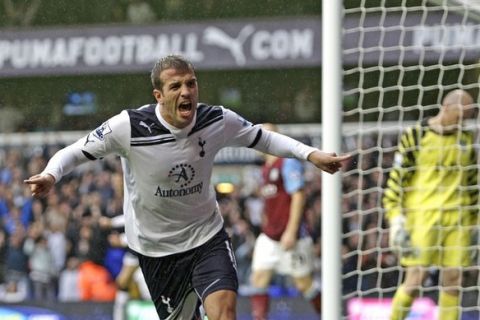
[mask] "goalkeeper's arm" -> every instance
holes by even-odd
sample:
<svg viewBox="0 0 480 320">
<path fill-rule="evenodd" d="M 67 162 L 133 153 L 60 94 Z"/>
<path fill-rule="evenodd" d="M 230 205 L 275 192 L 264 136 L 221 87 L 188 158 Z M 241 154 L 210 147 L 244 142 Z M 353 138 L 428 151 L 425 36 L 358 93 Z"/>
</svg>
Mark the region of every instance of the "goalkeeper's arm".
<svg viewBox="0 0 480 320">
<path fill-rule="evenodd" d="M 386 216 L 389 223 L 389 246 L 395 251 L 399 253 L 409 248 L 410 246 L 410 237 L 406 229 L 406 217 L 402 206 L 403 190 L 405 185 L 399 182 L 404 180 L 405 176 L 403 168 L 394 168 L 391 172 L 387 183 L 387 187 L 384 193 L 383 199 L 383 205 L 386 211 Z"/>
<path fill-rule="evenodd" d="M 411 143 L 417 139 L 412 139 L 412 136 L 417 133 L 415 128 L 411 128 L 404 133 L 401 137 L 397 152 L 395 153 L 393 167 L 389 175 L 382 201 L 390 227 L 389 232 L 389 246 L 396 251 L 400 251 L 406 249 L 410 246 L 410 238 L 406 228 L 406 218 L 403 206 L 404 190 L 409 184 L 412 172 L 406 169 L 414 165 L 415 153 L 414 155 L 415 146 Z"/>
</svg>

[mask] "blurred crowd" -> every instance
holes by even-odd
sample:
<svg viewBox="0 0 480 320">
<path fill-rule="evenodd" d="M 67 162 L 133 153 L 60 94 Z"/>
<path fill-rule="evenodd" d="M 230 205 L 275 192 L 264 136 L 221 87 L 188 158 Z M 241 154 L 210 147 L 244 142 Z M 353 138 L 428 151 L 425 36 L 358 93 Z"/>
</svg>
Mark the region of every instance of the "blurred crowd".
<svg viewBox="0 0 480 320">
<path fill-rule="evenodd" d="M 120 231 L 111 229 L 103 222 L 105 217 L 111 218 L 122 214 L 123 188 L 120 158 L 112 157 L 82 165 L 63 179 L 45 199 L 33 199 L 23 180 L 42 171 L 48 160 L 61 146 L 45 146 L 40 147 L 13 147 L 0 149 L 0 299 L 4 302 L 18 302 L 31 299 L 70 301 L 92 300 L 97 301 L 113 301 L 115 294 L 114 279 L 120 270 L 125 249 L 116 245 Z M 388 248 L 388 232 L 380 203 L 382 188 L 391 165 L 397 135 L 383 137 L 381 144 L 384 152 L 379 152 L 377 137 L 373 136 L 356 137 L 345 141 L 347 150 L 355 150 L 354 157 L 345 167 L 342 173 L 343 190 L 342 211 L 343 233 L 342 237 L 343 277 L 343 289 L 345 297 L 363 295 L 390 295 L 398 285 L 400 273 L 396 256 Z M 263 201 L 256 187 L 244 188 L 238 184 L 232 193 L 218 193 L 218 199 L 227 229 L 231 236 L 237 259 L 241 293 L 248 289 L 251 257 L 255 240 L 260 231 L 262 220 Z M 305 220 L 315 244 L 316 264 L 315 276 L 320 282 L 321 250 L 321 214 L 336 214 L 331 212 L 322 212 L 321 173 L 314 168 L 306 166 L 306 195 Z M 277 276 L 272 284 L 276 294 L 295 294 L 289 279 Z"/>
<path fill-rule="evenodd" d="M 120 269 L 124 249 L 110 246 L 111 231 L 102 225 L 100 217 L 111 217 L 122 214 L 122 180 L 120 162 L 114 158 L 84 166 L 64 179 L 45 199 L 32 199 L 29 188 L 22 181 L 28 177 L 42 171 L 47 161 L 58 148 L 49 146 L 41 148 L 6 148 L 1 151 L 0 158 L 0 298 L 6 302 L 16 302 L 30 299 L 71 301 L 86 300 L 111 301 L 115 295 L 115 286 L 113 280 Z"/>
<path fill-rule="evenodd" d="M 119 158 L 113 157 L 85 164 L 64 178 L 45 199 L 33 199 L 23 180 L 42 171 L 48 160 L 61 146 L 45 146 L 41 147 L 18 147 L 4 148 L 0 153 L 0 297 L 4 302 L 16 302 L 30 299 L 71 301 L 88 300 L 111 301 L 114 297 L 114 279 L 120 270 L 124 248 L 114 245 L 118 230 L 110 230 L 102 221 L 103 217 L 111 218 L 122 214 L 122 199 L 123 195 L 122 172 Z M 232 193 L 218 193 L 218 200 L 236 252 L 241 288 L 248 288 L 251 258 L 255 240 L 260 231 L 262 220 L 263 201 L 258 192 L 259 188 L 243 188 L 238 184 Z M 315 242 L 317 261 L 316 277 L 320 278 L 321 238 L 321 174 L 313 168 L 307 168 L 307 175 L 305 220 Z M 353 214 L 345 220 L 346 234 L 353 231 L 356 236 L 348 236 L 345 242 L 346 272 L 357 270 L 357 261 L 362 258 L 362 267 L 373 263 L 368 256 L 357 257 L 353 254 L 359 246 L 359 215 Z M 284 292 L 291 292 L 289 280 L 278 276 L 271 285 Z M 351 175 L 346 186 L 347 193 L 357 186 L 359 180 L 356 175 Z M 348 212 L 356 202 L 352 196 L 348 203 Z M 377 222 L 369 218 L 368 223 L 372 228 L 377 226 Z M 378 230 L 371 229 L 370 238 L 376 237 Z M 368 245 L 375 246 L 377 241 L 371 239 Z M 375 201 L 366 201 L 368 205 L 375 206 Z"/>
</svg>

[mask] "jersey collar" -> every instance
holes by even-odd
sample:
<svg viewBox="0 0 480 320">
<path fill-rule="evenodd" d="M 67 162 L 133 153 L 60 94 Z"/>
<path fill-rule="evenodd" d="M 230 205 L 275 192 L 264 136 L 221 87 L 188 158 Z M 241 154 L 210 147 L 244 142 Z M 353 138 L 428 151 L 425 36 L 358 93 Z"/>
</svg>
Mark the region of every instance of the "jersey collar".
<svg viewBox="0 0 480 320">
<path fill-rule="evenodd" d="M 196 122 L 196 117 L 197 119 L 196 113 L 192 121 L 187 127 L 181 129 L 175 127 L 170 124 L 161 116 L 160 111 L 160 106 L 157 102 L 157 104 L 155 108 L 155 113 L 158 119 L 162 125 L 170 131 L 173 135 L 184 138 L 188 136 L 188 134 L 194 126 Z"/>
</svg>

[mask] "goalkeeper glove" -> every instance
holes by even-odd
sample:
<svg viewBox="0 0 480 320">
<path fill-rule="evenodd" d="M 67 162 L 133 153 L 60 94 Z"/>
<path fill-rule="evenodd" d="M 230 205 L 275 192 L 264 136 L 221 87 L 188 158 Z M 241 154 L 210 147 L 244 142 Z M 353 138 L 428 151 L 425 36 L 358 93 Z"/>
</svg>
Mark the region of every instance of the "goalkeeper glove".
<svg viewBox="0 0 480 320">
<path fill-rule="evenodd" d="M 404 215 L 400 214 L 390 220 L 389 239 L 389 244 L 391 249 L 395 252 L 399 254 L 404 254 L 411 249 L 410 235 L 405 228 L 406 220 Z"/>
</svg>

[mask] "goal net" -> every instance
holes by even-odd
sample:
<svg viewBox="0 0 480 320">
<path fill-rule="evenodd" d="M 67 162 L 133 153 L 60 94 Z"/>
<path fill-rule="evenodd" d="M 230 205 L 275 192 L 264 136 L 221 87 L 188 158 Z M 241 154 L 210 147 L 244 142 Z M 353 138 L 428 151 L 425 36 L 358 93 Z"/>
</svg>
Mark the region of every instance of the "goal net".
<svg viewBox="0 0 480 320">
<path fill-rule="evenodd" d="M 344 110 L 343 114 L 344 150 L 353 154 L 357 161 L 343 173 L 343 185 L 342 292 L 345 319 L 388 319 L 391 311 L 391 300 L 404 275 L 397 256 L 390 249 L 388 243 L 389 228 L 382 204 L 382 197 L 399 139 L 405 128 L 437 113 L 442 99 L 447 92 L 458 88 L 466 90 L 478 101 L 480 44 L 480 1 L 418 0 L 368 0 L 344 1 L 343 14 L 343 92 Z M 438 295 L 442 285 L 439 280 L 439 270 L 431 266 L 429 275 L 421 289 L 408 319 L 436 319 Z M 478 261 L 474 261 L 473 265 L 462 270 L 464 275 L 460 298 L 462 319 L 478 319 L 480 311 Z M 476 131 L 477 120 L 468 123 L 468 129 Z"/>
</svg>

